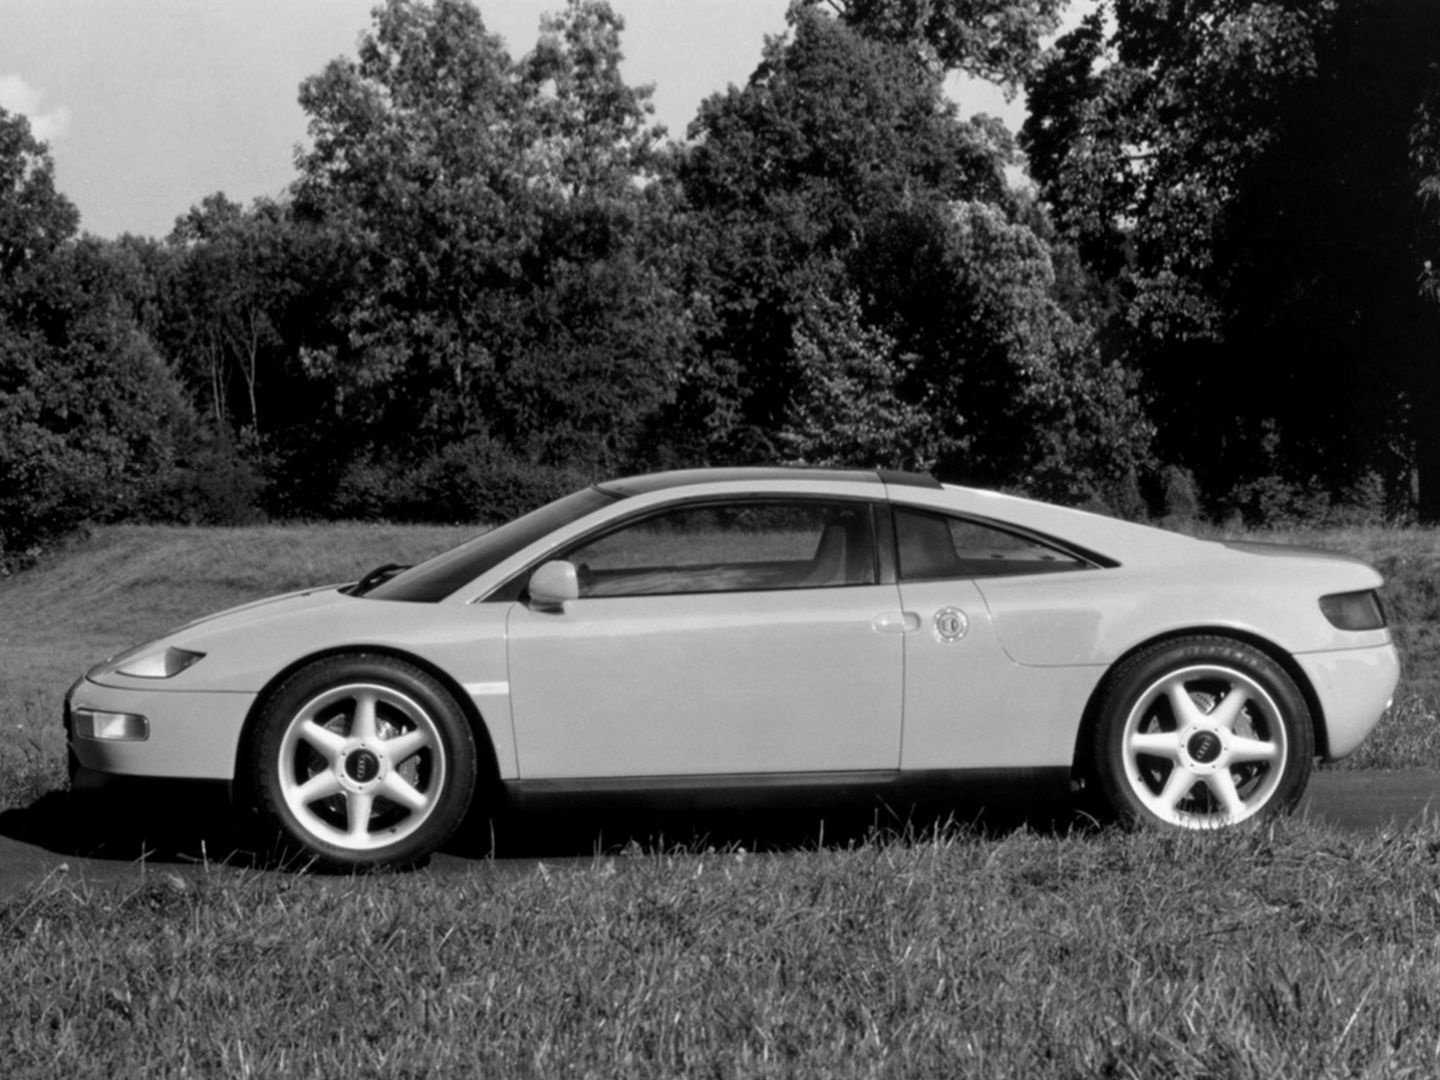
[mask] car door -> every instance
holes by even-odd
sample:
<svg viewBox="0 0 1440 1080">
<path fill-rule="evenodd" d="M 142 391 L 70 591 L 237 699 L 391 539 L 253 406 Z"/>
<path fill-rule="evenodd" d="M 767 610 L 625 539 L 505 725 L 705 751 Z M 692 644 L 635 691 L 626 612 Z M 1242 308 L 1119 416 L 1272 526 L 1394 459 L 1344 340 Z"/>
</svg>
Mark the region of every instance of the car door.
<svg viewBox="0 0 1440 1080">
<path fill-rule="evenodd" d="M 748 775 L 895 770 L 899 764 L 903 655 L 896 586 L 878 584 L 873 507 L 864 500 L 789 499 L 732 499 L 665 507 L 557 553 L 578 574 L 579 598 L 546 611 L 522 598 L 507 616 L 511 707 L 522 779 Z"/>
<path fill-rule="evenodd" d="M 978 770 L 1069 766 L 1082 706 L 1098 675 L 1093 667 L 1034 668 L 1015 663 L 1002 646 L 984 590 L 987 582 L 1089 569 L 1086 562 L 1045 542 L 984 522 L 898 505 L 894 510 L 898 578 L 904 610 L 919 630 L 906 636 L 904 770 Z"/>
</svg>

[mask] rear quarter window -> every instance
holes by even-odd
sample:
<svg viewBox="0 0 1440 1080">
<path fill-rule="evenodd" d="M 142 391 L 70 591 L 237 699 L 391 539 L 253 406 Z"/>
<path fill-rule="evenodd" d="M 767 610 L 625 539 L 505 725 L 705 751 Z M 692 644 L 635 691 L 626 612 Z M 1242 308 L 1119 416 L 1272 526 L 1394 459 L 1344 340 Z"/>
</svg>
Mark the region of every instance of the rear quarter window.
<svg viewBox="0 0 1440 1080">
<path fill-rule="evenodd" d="M 898 507 L 894 511 L 899 575 L 902 580 L 929 580 L 951 578 L 970 578 L 1051 573 L 1085 568 L 1090 565 L 1087 561 L 1046 541 L 984 522 Z"/>
</svg>

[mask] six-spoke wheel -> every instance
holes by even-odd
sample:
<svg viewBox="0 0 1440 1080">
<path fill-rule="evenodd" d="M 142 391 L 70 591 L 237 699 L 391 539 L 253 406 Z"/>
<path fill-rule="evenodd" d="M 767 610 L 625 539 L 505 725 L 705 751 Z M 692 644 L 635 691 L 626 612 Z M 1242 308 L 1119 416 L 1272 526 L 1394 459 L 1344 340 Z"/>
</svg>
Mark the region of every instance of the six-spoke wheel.
<svg viewBox="0 0 1440 1080">
<path fill-rule="evenodd" d="M 353 869 L 415 862 L 443 843 L 463 817 L 475 787 L 476 755 L 469 727 L 453 699 L 437 681 L 415 666 L 386 656 L 353 656 L 320 661 L 293 675 L 267 703 L 257 726 L 253 764 L 259 807 L 288 843 L 324 865 Z"/>
<path fill-rule="evenodd" d="M 1289 675 L 1262 651 L 1228 638 L 1196 636 L 1168 642 L 1139 653 L 1116 669 L 1102 700 L 1094 750 L 1095 771 L 1107 801 L 1123 820 L 1197 829 L 1220 827 L 1290 809 L 1303 793 L 1312 765 L 1314 742 L 1311 716 L 1304 698 Z"/>
</svg>

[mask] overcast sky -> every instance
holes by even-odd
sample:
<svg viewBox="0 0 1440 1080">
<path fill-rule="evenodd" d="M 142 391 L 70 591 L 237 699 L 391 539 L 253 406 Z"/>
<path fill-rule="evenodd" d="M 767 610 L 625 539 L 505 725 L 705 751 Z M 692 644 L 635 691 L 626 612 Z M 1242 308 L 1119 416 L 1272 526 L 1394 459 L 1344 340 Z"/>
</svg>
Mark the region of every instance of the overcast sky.
<svg viewBox="0 0 1440 1080">
<path fill-rule="evenodd" d="M 36 134 L 49 143 L 60 188 L 80 209 L 82 230 L 108 238 L 127 232 L 161 238 L 188 208 L 216 190 L 245 205 L 257 196 L 279 196 L 294 177 L 293 149 L 305 139 L 305 117 L 296 100 L 300 82 L 338 55 L 352 55 L 376 0 L 0 0 L 0 107 L 29 116 Z M 680 138 L 703 98 L 731 84 L 743 85 L 758 62 L 765 37 L 784 32 L 787 0 L 611 0 L 628 25 L 622 39 L 628 82 L 654 84 L 657 119 Z M 477 0 L 486 24 L 518 58 L 534 46 L 542 14 L 563 8 L 565 0 Z M 965 110 L 1017 114 L 986 87 L 963 92 Z"/>
</svg>

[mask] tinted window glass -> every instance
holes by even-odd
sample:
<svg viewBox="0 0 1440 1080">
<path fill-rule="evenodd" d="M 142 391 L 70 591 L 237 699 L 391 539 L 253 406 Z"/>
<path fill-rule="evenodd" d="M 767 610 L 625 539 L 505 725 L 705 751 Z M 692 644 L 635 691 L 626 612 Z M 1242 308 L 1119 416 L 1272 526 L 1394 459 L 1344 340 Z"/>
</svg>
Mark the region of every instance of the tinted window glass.
<svg viewBox="0 0 1440 1080">
<path fill-rule="evenodd" d="M 477 537 L 460 546 L 417 565 L 364 594 L 368 598 L 411 601 L 438 602 L 530 544 L 597 509 L 615 501 L 616 497 L 594 488 L 589 488 L 560 499 Z"/>
<path fill-rule="evenodd" d="M 563 556 L 576 565 L 583 597 L 602 597 L 813 588 L 875 583 L 876 575 L 872 524 L 868 505 L 860 502 L 753 502 L 692 505 L 650 516 L 569 551 Z"/>
<path fill-rule="evenodd" d="M 900 576 L 904 581 L 1043 573 L 1082 568 L 1088 565 L 1083 560 L 1031 538 L 978 522 L 896 507 L 894 512 Z"/>
</svg>

